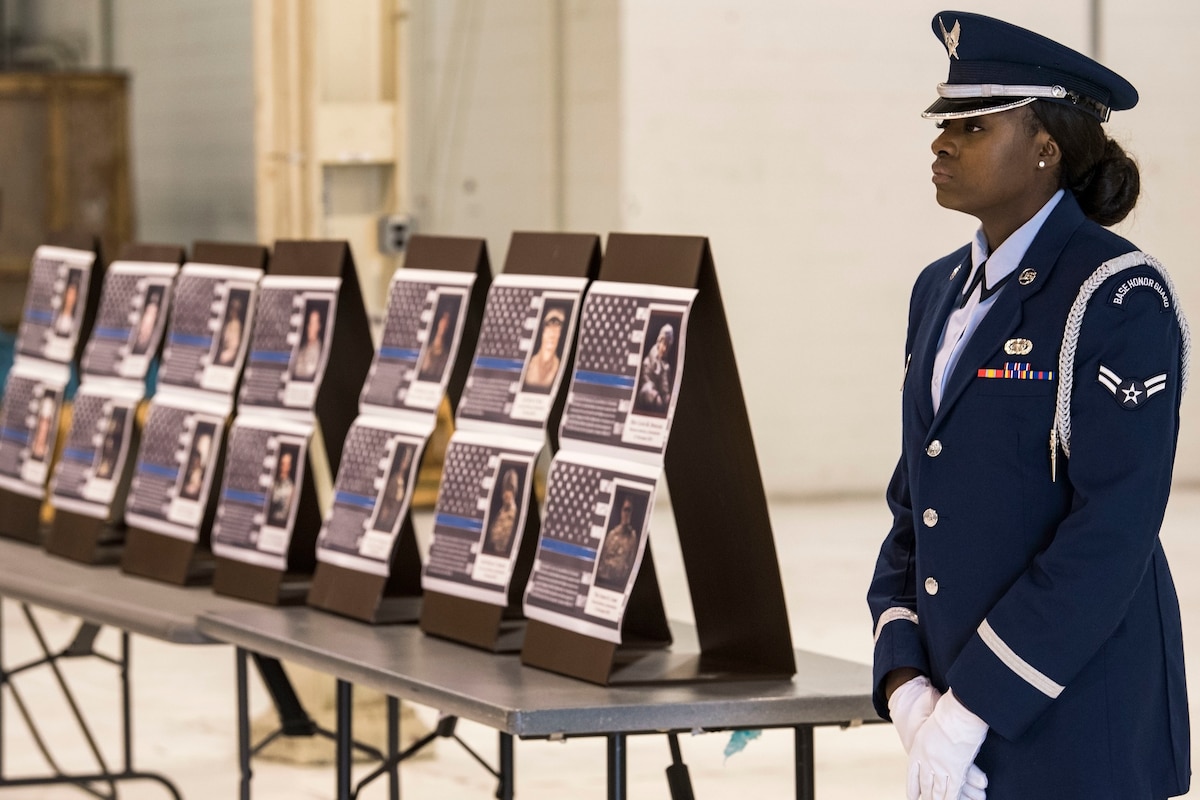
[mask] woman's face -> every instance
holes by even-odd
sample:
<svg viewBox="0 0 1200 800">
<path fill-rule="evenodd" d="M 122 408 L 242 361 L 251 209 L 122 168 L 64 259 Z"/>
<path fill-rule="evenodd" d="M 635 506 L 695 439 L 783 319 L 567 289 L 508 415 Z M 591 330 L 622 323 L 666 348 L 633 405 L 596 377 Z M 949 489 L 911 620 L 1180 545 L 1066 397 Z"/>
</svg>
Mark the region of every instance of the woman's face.
<svg viewBox="0 0 1200 800">
<path fill-rule="evenodd" d="M 557 350 L 561 332 L 562 322 L 556 317 L 547 320 L 543 327 L 541 350 L 546 353 L 551 353 Z"/>
<path fill-rule="evenodd" d="M 307 337 L 309 342 L 317 342 L 320 337 L 321 321 L 319 312 L 315 310 L 310 312 L 307 321 Z"/>
<path fill-rule="evenodd" d="M 1030 112 L 1026 106 L 1008 111 L 961 119 L 945 120 L 937 137 L 932 144 L 932 150 L 937 157 L 932 167 L 938 205 L 978 217 L 986 226 L 989 220 L 1005 221 L 1023 216 L 1022 223 L 1035 213 L 1049 196 L 1043 196 L 1048 176 L 1045 169 L 1039 169 L 1040 154 L 1050 136 L 1041 129 L 1031 135 L 1027 116 Z"/>
</svg>

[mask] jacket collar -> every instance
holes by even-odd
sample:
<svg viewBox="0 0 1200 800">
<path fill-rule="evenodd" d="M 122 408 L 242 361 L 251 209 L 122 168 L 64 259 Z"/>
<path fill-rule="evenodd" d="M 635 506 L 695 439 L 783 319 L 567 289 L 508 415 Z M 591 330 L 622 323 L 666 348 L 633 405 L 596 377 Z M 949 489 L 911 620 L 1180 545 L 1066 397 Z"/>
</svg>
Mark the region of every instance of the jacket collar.
<svg viewBox="0 0 1200 800">
<path fill-rule="evenodd" d="M 976 370 L 1021 323 L 1023 303 L 1045 286 L 1065 246 L 1085 218 L 1072 193 L 1067 192 L 1060 200 L 1030 245 L 1016 270 L 1016 279 L 996 296 L 995 303 L 969 341 L 946 385 L 937 415 L 933 415 L 930 433 L 946 415 L 976 375 Z M 958 292 L 962 288 L 957 280 L 948 282 L 946 289 L 951 295 L 940 302 L 932 341 L 926 352 L 925 374 L 931 375 L 937 344 Z M 932 413 L 932 402 L 926 396 L 923 408 Z M 928 380 L 922 387 L 928 395 Z"/>
</svg>

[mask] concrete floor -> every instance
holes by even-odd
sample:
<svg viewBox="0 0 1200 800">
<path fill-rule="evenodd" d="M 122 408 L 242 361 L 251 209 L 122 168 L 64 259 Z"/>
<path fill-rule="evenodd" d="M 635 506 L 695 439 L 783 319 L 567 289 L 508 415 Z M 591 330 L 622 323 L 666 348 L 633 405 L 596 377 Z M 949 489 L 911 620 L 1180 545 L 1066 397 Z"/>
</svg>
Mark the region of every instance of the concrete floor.
<svg viewBox="0 0 1200 800">
<path fill-rule="evenodd" d="M 135 636 L 133 648 L 135 767 L 168 775 L 190 800 L 237 797 L 234 655 L 229 647 L 179 647 Z M 871 660 L 871 634 L 864 596 L 878 544 L 889 522 L 882 499 L 870 499 L 772 505 L 773 526 L 783 571 L 794 646 L 864 662 Z M 683 738 L 682 748 L 698 798 L 780 798 L 793 796 L 792 737 L 788 731 L 768 731 L 735 756 L 723 757 L 729 734 L 705 734 Z M 821 800 L 865 800 L 902 797 L 905 759 L 891 726 L 869 725 L 851 729 L 818 729 L 815 737 L 817 794 Z M 527 800 L 605 798 L 605 748 L 602 740 L 516 742 L 516 795 Z M 1200 538 L 1193 534 L 1200 515 L 1200 490 L 1177 490 L 1169 508 L 1163 537 L 1181 595 L 1189 662 L 1200 664 L 1200 583 L 1187 579 L 1200 569 Z M 494 796 L 496 782 L 452 741 L 439 740 L 430 756 L 407 763 L 402 770 L 402 793 L 405 798 L 488 798 Z M 63 671 L 79 692 L 84 711 L 97 716 L 98 740 L 112 763 L 120 760 L 115 669 L 102 663 L 68 663 Z M 21 693 L 37 710 L 39 725 L 67 768 L 90 769 L 86 744 L 70 729 L 50 676 L 31 673 L 19 677 Z M 252 792 L 256 800 L 331 798 L 334 793 L 334 775 L 329 767 L 297 766 L 257 760 Z M 668 611 L 673 619 L 691 619 L 690 603 L 670 516 L 659 511 L 652 528 L 656 562 Z M 671 760 L 665 736 L 632 738 L 629 759 L 629 796 L 638 800 L 669 797 L 664 771 Z M 5 695 L 3 770 L 10 777 L 45 768 L 6 691 Z M 33 655 L 35 642 L 16 604 L 5 602 L 4 660 L 10 665 Z M 463 721 L 458 733 L 488 759 L 494 759 L 497 739 L 491 730 Z M 0 790 L 0 799 L 86 797 L 78 790 L 58 787 Z M 43 610 L 38 616 L 53 643 L 68 641 L 74 630 L 73 620 Z M 168 798 L 161 786 L 145 782 L 124 784 L 120 798 Z M 264 692 L 256 685 L 252 711 L 263 714 L 270 706 Z M 380 781 L 363 791 L 363 798 L 387 798 L 386 786 Z M 436 710 L 415 706 L 418 719 L 428 724 L 436 720 Z M 115 647 L 115 633 L 103 633 L 100 647 Z M 1193 678 L 1192 709 L 1200 709 L 1195 694 L 1200 678 Z"/>
</svg>

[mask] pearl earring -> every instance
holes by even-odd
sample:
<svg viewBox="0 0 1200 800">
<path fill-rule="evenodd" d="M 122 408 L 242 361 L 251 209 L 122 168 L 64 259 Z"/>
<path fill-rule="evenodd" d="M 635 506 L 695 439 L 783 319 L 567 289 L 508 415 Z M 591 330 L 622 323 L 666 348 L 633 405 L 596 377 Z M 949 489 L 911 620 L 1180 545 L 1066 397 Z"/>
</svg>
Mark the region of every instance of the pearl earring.
<svg viewBox="0 0 1200 800">
<path fill-rule="evenodd" d="M 1044 169 L 1046 165 L 1045 161 L 1043 160 L 1039 160 L 1038 164 L 1038 168 L 1040 169 Z"/>
</svg>

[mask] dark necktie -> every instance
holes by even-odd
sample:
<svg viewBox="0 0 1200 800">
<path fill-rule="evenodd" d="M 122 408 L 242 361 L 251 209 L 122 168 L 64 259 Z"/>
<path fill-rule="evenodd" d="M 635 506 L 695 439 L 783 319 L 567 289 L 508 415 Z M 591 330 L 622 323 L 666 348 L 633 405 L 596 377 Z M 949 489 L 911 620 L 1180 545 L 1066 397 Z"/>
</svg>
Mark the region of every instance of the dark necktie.
<svg viewBox="0 0 1200 800">
<path fill-rule="evenodd" d="M 1002 288 L 1012 276 L 1013 272 L 1010 272 L 1002 278 L 992 287 L 987 287 L 985 281 L 986 257 L 976 269 L 960 300 L 959 309 L 964 308 L 976 286 L 980 286 L 980 303 L 987 300 Z"/>
</svg>

